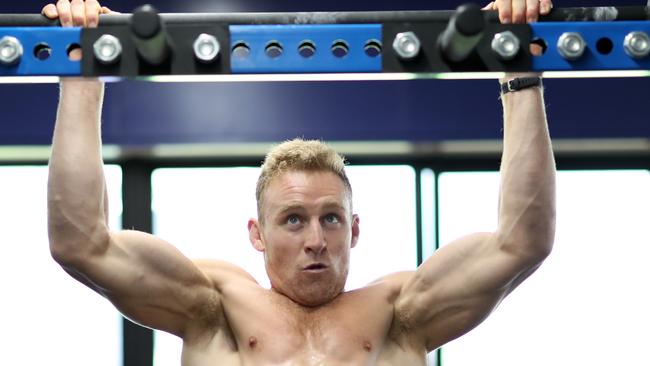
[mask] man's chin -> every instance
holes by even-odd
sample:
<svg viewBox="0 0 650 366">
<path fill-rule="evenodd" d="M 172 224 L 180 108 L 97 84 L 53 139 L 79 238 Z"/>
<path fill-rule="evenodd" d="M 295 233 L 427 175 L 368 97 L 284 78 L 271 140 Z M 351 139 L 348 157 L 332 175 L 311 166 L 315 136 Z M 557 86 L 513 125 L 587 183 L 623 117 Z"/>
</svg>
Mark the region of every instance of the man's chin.
<svg viewBox="0 0 650 366">
<path fill-rule="evenodd" d="M 294 302 L 302 306 L 309 307 L 317 307 L 325 305 L 334 300 L 342 291 L 342 289 L 313 289 L 302 290 L 300 289 L 284 294 Z"/>
<path fill-rule="evenodd" d="M 295 302 L 303 306 L 308 307 L 319 307 L 327 304 L 331 302 L 336 296 L 336 295 L 332 296 L 328 296 L 324 297 L 324 296 L 305 298 L 303 298 L 291 299 Z"/>
</svg>

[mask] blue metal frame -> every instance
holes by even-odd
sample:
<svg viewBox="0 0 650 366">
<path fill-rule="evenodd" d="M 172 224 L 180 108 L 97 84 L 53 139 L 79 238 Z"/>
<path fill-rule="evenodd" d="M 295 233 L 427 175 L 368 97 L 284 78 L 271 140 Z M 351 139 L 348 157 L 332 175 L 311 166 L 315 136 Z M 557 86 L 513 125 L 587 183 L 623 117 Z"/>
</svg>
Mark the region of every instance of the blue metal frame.
<svg viewBox="0 0 650 366">
<path fill-rule="evenodd" d="M 381 54 L 374 57 L 369 56 L 365 53 L 364 48 L 367 42 L 373 40 L 381 44 L 381 24 L 335 24 L 331 25 L 230 25 L 231 41 L 231 46 L 241 43 L 247 44 L 251 52 L 247 58 L 241 58 L 231 55 L 231 68 L 233 74 L 242 73 L 300 73 L 311 72 L 315 73 L 342 72 L 382 72 L 382 59 Z M 337 57 L 332 54 L 331 47 L 337 40 L 344 40 L 349 47 L 349 53 L 343 57 Z M 283 46 L 283 54 L 276 58 L 270 58 L 265 52 L 266 45 L 273 41 L 277 42 Z M 316 51 L 311 57 L 305 58 L 298 53 L 298 47 L 304 41 L 310 41 L 315 45 Z"/>
<path fill-rule="evenodd" d="M 625 21 L 623 22 L 552 22 L 531 24 L 533 40 L 537 38 L 544 40 L 548 47 L 547 51 L 539 57 L 533 57 L 532 64 L 533 71 L 609 70 L 650 70 L 650 56 L 640 59 L 634 59 L 626 54 L 623 46 L 625 36 L 631 31 L 644 31 L 650 35 L 650 21 Z M 570 61 L 563 58 L 557 51 L 557 41 L 563 32 L 576 32 L 581 34 L 587 45 L 584 54 L 578 60 Z M 609 54 L 602 54 L 597 51 L 596 44 L 601 38 L 609 38 L 613 44 L 613 48 Z"/>
<path fill-rule="evenodd" d="M 11 66 L 6 66 L 0 65 L 0 76 L 24 76 L 28 75 L 43 76 L 77 76 L 81 75 L 81 63 L 78 61 L 73 61 L 69 60 L 67 51 L 71 45 L 75 44 L 80 45 L 81 33 L 81 28 L 55 28 L 33 27 L 0 27 L 0 38 L 7 36 L 12 36 L 18 39 L 21 43 L 23 47 L 23 56 L 21 60 L 17 65 Z M 34 54 L 34 49 L 40 44 L 47 44 L 51 50 L 50 57 L 44 60 L 39 60 Z"/>
<path fill-rule="evenodd" d="M 342 73 L 357 72 L 382 73 L 382 53 L 372 57 L 365 54 L 364 47 L 371 40 L 381 43 L 383 27 L 379 24 L 323 24 L 316 25 L 230 25 L 231 44 L 244 43 L 250 48 L 250 55 L 246 58 L 231 57 L 231 70 L 233 74 L 260 73 Z M 644 31 L 650 35 L 650 21 L 628 21 L 624 22 L 545 22 L 530 24 L 533 38 L 544 39 L 549 49 L 541 56 L 532 58 L 532 71 L 627 70 L 650 70 L 650 56 L 640 59 L 635 59 L 627 55 L 623 47 L 623 40 L 630 31 Z M 7 35 L 15 37 L 23 44 L 24 52 L 21 62 L 14 66 L 0 65 L 0 76 L 27 76 L 31 75 L 76 76 L 81 75 L 81 63 L 68 60 L 67 49 L 73 44 L 80 44 L 82 28 L 29 27 L 0 27 L 0 38 Z M 585 53 L 579 60 L 569 61 L 559 55 L 556 45 L 561 34 L 569 31 L 581 33 L 587 44 Z M 349 46 L 349 53 L 344 57 L 335 57 L 329 49 L 336 40 L 343 40 Z M 275 41 L 282 45 L 284 51 L 280 57 L 272 58 L 266 55 L 265 48 L 270 41 Z M 313 56 L 306 58 L 298 54 L 298 46 L 305 40 L 312 42 L 317 49 Z M 45 42 L 53 52 L 47 60 L 39 60 L 34 54 L 34 47 Z M 613 47 L 610 53 L 602 54 L 597 51 L 596 44 L 601 37 L 611 39 Z"/>
</svg>

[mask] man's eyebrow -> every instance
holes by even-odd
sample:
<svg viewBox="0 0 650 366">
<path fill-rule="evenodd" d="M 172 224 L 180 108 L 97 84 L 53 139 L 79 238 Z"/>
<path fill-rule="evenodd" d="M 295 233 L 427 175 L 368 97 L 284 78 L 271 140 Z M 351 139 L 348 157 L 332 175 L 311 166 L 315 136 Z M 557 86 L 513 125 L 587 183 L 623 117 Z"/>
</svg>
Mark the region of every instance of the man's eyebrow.
<svg viewBox="0 0 650 366">
<path fill-rule="evenodd" d="M 304 209 L 303 205 L 299 203 L 288 203 L 290 204 L 286 204 L 280 207 L 277 211 L 278 214 L 282 214 L 289 211 L 296 210 Z"/>
<path fill-rule="evenodd" d="M 327 201 L 322 204 L 322 207 L 328 209 L 332 209 L 345 210 L 345 207 L 342 205 L 337 201 Z"/>
<path fill-rule="evenodd" d="M 295 202 L 297 203 L 289 203 L 282 206 L 276 211 L 279 216 L 287 212 L 297 210 L 304 210 L 304 205 L 301 203 Z M 345 211 L 345 207 L 336 201 L 332 200 L 333 201 L 326 201 L 321 204 L 322 208 L 327 209 L 333 209 Z"/>
</svg>

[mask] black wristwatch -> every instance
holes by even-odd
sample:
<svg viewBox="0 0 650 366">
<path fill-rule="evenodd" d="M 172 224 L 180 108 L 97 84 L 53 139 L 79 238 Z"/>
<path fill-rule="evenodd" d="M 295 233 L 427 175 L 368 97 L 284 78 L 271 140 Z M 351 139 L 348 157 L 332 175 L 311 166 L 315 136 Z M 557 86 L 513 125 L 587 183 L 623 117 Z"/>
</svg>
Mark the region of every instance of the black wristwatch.
<svg viewBox="0 0 650 366">
<path fill-rule="evenodd" d="M 542 77 L 519 77 L 521 78 L 516 78 L 509 81 L 501 84 L 501 93 L 505 94 L 509 92 L 513 92 L 532 87 L 542 87 Z"/>
</svg>

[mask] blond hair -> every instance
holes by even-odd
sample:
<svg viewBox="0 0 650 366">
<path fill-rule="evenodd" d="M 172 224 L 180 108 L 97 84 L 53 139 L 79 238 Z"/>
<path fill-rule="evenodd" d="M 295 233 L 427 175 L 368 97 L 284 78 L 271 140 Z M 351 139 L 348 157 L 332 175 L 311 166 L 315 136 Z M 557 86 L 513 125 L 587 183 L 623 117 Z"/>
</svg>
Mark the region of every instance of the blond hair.
<svg viewBox="0 0 650 366">
<path fill-rule="evenodd" d="M 352 199 L 352 189 L 344 168 L 346 163 L 343 156 L 339 155 L 336 151 L 324 143 L 318 140 L 305 140 L 297 138 L 295 139 L 286 141 L 276 146 L 268 152 L 261 167 L 261 172 L 256 185 L 256 194 L 258 217 L 262 220 L 261 210 L 264 193 L 271 181 L 285 172 L 290 171 L 324 171 L 331 172 L 340 177 L 345 187 L 350 203 L 350 212 L 352 209 L 351 205 Z"/>
</svg>

